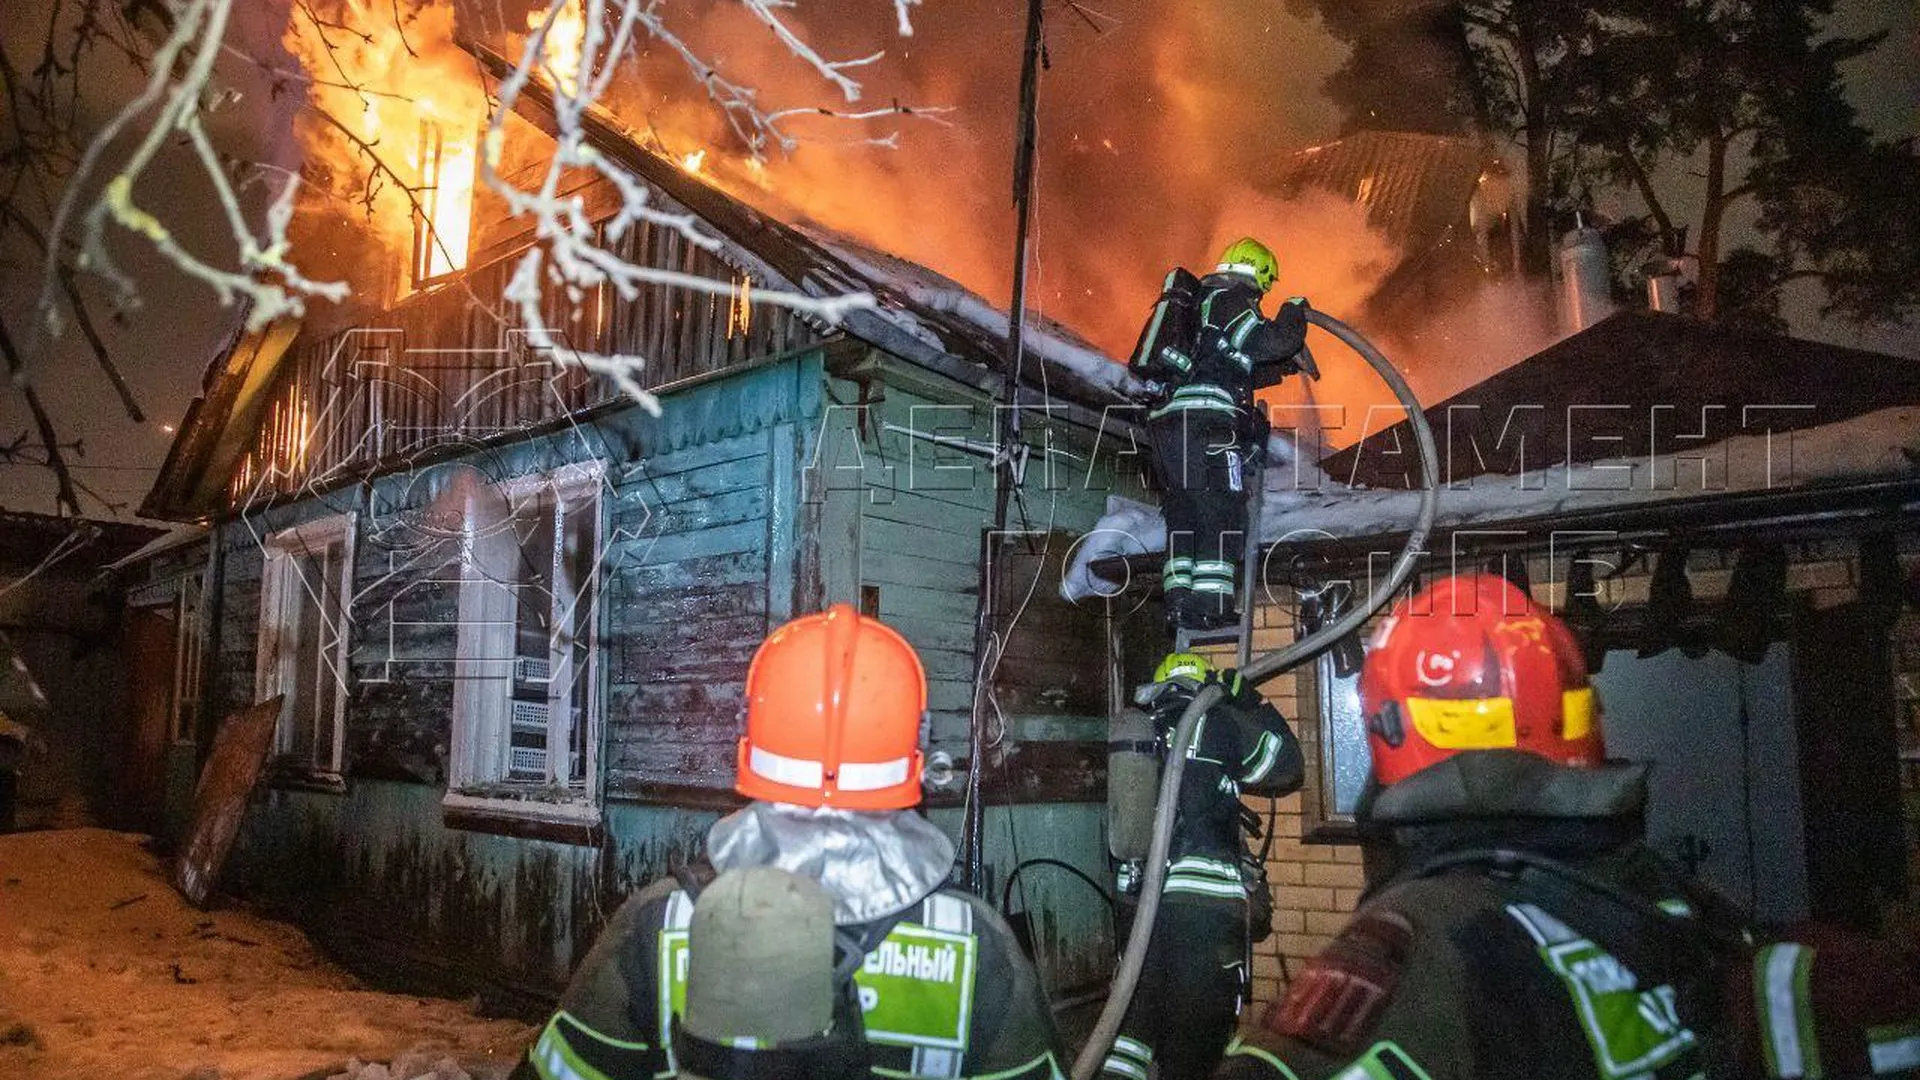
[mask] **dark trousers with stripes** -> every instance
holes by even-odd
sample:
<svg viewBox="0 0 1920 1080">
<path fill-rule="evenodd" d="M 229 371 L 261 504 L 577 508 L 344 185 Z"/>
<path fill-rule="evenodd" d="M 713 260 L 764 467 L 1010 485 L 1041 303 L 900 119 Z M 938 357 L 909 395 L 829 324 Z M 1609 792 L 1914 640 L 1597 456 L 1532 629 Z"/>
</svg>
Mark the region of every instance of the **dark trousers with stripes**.
<svg viewBox="0 0 1920 1080">
<path fill-rule="evenodd" d="M 1124 1077 L 1134 1080 L 1134 1070 L 1145 1065 L 1134 1046 L 1146 1048 L 1161 1080 L 1201 1080 L 1212 1075 L 1235 1028 L 1247 946 L 1244 904 L 1232 901 L 1162 899 L 1140 980 L 1102 1074 L 1103 1078 Z"/>
<path fill-rule="evenodd" d="M 1239 564 L 1244 554 L 1247 519 L 1245 452 L 1237 440 L 1238 417 L 1231 412 L 1186 408 L 1149 421 L 1156 480 L 1162 492 L 1162 508 L 1168 531 L 1168 560 L 1163 582 L 1171 597 L 1174 589 L 1190 588 L 1197 610 L 1225 613 L 1235 610 Z"/>
</svg>

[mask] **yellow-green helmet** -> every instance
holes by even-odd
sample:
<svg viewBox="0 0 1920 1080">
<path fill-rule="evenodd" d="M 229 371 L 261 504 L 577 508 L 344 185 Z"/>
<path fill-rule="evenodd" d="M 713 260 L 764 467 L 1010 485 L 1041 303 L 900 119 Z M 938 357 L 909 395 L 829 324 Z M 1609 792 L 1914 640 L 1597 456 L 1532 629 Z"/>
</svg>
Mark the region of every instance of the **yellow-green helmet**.
<svg viewBox="0 0 1920 1080">
<path fill-rule="evenodd" d="M 1253 278 L 1263 293 L 1272 287 L 1278 275 L 1278 264 L 1275 255 L 1266 245 L 1251 237 L 1243 237 L 1228 246 L 1222 254 L 1214 273 L 1239 273 Z"/>
<path fill-rule="evenodd" d="M 1213 671 L 1213 665 L 1203 656 L 1192 653 L 1175 652 L 1166 656 L 1155 670 L 1153 679 L 1156 684 L 1178 678 L 1190 679 L 1196 682 L 1203 682 Z"/>
</svg>

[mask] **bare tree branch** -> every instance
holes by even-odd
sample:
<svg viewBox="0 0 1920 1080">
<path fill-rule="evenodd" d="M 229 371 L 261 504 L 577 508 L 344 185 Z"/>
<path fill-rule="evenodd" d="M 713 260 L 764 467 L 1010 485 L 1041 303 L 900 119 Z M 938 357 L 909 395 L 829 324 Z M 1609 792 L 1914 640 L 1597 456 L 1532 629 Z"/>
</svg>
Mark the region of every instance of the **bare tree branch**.
<svg viewBox="0 0 1920 1080">
<path fill-rule="evenodd" d="M 105 232 L 108 221 L 144 238 L 179 270 L 210 285 L 225 304 L 246 297 L 249 326 L 256 328 L 283 316 L 302 314 L 306 295 L 339 301 L 348 293 L 344 282 L 321 283 L 308 280 L 286 259 L 290 246 L 284 231 L 292 213 L 297 177 L 291 176 L 267 212 L 264 242 L 253 234 L 199 119 L 201 93 L 208 85 L 234 0 L 190 0 L 177 11 L 172 33 L 155 52 L 151 77 L 139 95 L 105 124 L 86 150 L 48 231 L 49 246 L 57 250 L 106 149 L 142 115 L 156 108 L 158 113 L 123 168 L 106 181 L 101 195 L 84 213 L 77 266 L 100 274 L 114 290 L 121 307 L 137 306 L 138 290 L 107 252 Z M 236 271 L 216 267 L 187 250 L 160 219 L 138 206 L 134 191 L 136 181 L 152 163 L 164 140 L 171 134 L 183 134 L 202 165 L 205 182 L 214 193 L 232 229 L 241 267 Z M 49 257 L 37 313 L 48 331 L 57 334 L 63 326 L 54 298 L 58 258 Z M 173 76 L 176 63 L 182 65 L 179 78 Z"/>
<path fill-rule="evenodd" d="M 589 354 L 572 348 L 543 320 L 541 300 L 548 282 L 573 292 L 609 284 L 624 298 L 634 297 L 643 285 L 680 287 L 722 295 L 735 294 L 734 284 L 628 262 L 596 242 L 596 227 L 577 198 L 561 193 L 561 177 L 576 168 L 593 171 L 619 191 L 621 205 L 604 225 L 606 237 L 617 239 L 637 223 L 672 229 L 700 248 L 714 251 L 721 242 L 701 229 L 693 215 L 662 210 L 652 205 L 652 189 L 589 145 L 581 121 L 597 105 L 641 31 L 682 57 L 756 157 L 768 137 L 789 148 L 793 141 L 780 130 L 780 120 L 802 111 L 767 112 L 756 105 L 754 92 L 723 77 L 666 25 L 658 3 L 638 0 L 549 0 L 545 13 L 531 24 L 519 62 L 498 89 L 498 104 L 481 147 L 481 179 L 506 202 L 511 216 L 531 218 L 537 242 L 523 255 L 504 292 L 525 328 L 563 360 L 607 376 L 645 408 L 659 408 L 637 379 L 645 357 Z M 556 148 L 536 186 L 523 190 L 499 175 L 506 117 L 536 73 L 552 92 Z M 775 0 L 737 0 L 749 13 L 769 27 L 793 55 L 851 101 L 859 100 L 860 84 L 846 72 L 874 62 L 880 54 L 844 61 L 829 61 L 796 36 L 772 10 Z M 778 290 L 755 291 L 755 298 L 837 322 L 849 311 L 875 305 L 867 293 L 820 297 Z M 547 43 L 571 3 L 584 14 L 577 71 L 557 70 Z M 910 31 L 906 3 L 895 3 L 899 23 Z M 876 110 L 872 115 L 907 114 L 909 109 Z"/>
<path fill-rule="evenodd" d="M 45 464 L 53 473 L 56 479 L 58 505 L 76 516 L 80 516 L 82 511 L 72 475 L 65 458 L 52 421 L 33 385 L 23 381 L 24 362 L 2 318 L 0 320 L 0 349 L 16 387 L 22 395 L 35 422 L 46 458 Z"/>
</svg>

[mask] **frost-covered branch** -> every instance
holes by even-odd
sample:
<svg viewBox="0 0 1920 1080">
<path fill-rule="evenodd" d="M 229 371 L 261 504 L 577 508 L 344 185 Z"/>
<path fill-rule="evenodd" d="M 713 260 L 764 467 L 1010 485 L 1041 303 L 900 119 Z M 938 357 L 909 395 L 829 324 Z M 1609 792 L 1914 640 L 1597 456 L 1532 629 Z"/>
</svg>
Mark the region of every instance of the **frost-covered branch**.
<svg viewBox="0 0 1920 1080">
<path fill-rule="evenodd" d="M 756 89 L 730 78 L 705 59 L 666 23 L 656 0 L 620 0 L 641 7 L 641 24 L 648 36 L 678 56 L 726 120 L 732 131 L 754 159 L 762 159 L 769 145 L 791 154 L 802 139 L 786 130 L 783 121 L 804 116 L 859 122 L 889 115 L 929 117 L 952 111 L 946 108 L 910 107 L 896 104 L 888 108 L 851 112 L 815 107 L 769 110 L 760 104 Z M 796 57 L 845 95 L 847 102 L 859 101 L 862 86 L 844 72 L 878 61 L 883 54 L 878 53 L 848 61 L 829 61 L 800 41 L 797 48 L 789 44 Z M 781 0 L 737 0 L 785 41 L 798 40 L 771 9 L 792 4 Z M 897 32 L 906 37 L 913 32 L 907 10 L 922 0 L 895 0 Z M 897 143 L 893 134 L 854 142 L 889 147 Z"/>
<path fill-rule="evenodd" d="M 526 332 L 558 343 L 565 335 L 543 320 L 545 293 L 556 288 L 574 303 L 601 285 L 630 300 L 649 286 L 736 295 L 735 284 L 629 262 L 613 246 L 635 225 L 669 229 L 709 252 L 721 244 L 690 215 L 654 203 L 652 188 L 588 143 L 582 122 L 611 87 L 623 63 L 640 61 L 642 39 L 664 46 L 691 71 L 756 162 L 770 145 L 790 152 L 801 139 L 785 126 L 809 117 L 859 124 L 896 116 L 930 117 L 944 111 L 909 108 L 772 108 L 762 105 L 754 88 L 705 61 L 666 21 L 664 0 L 548 0 L 525 40 L 519 64 L 502 83 L 478 154 L 482 182 L 502 198 L 510 216 L 531 221 L 534 243 L 520 259 L 502 296 Z M 110 238 L 123 231 L 141 239 L 180 272 L 205 283 L 225 302 L 243 302 L 250 328 L 302 313 L 310 298 L 342 300 L 348 285 L 309 279 L 293 264 L 288 232 L 299 183 L 294 172 L 261 172 L 280 187 L 259 220 L 244 207 L 226 163 L 201 122 L 217 58 L 236 51 L 224 40 L 237 0 L 178 0 L 165 15 L 162 30 L 141 29 L 154 42 L 141 90 L 100 128 L 70 168 L 47 237 L 50 252 L 71 252 L 70 267 L 99 274 L 122 309 L 139 305 L 138 287 L 111 254 Z M 310 44 L 301 77 L 308 85 L 353 95 L 371 117 L 377 103 L 408 100 L 376 85 L 359 47 L 392 38 L 315 0 L 295 0 L 290 15 Z M 180 144 L 191 154 L 191 181 L 210 190 L 236 257 L 228 259 L 191 250 L 161 216 L 137 196 L 163 145 Z M 835 60 L 813 47 L 792 21 L 793 0 L 733 0 L 803 66 L 850 104 L 861 99 L 860 72 L 883 54 Z M 377 141 L 315 102 L 308 104 L 362 162 L 368 185 L 363 201 L 370 211 L 379 185 L 397 189 L 444 264 L 458 265 L 421 198 L 429 182 L 383 159 Z M 506 117 L 531 79 L 551 90 L 556 133 L 553 154 L 521 187 L 500 176 Z M 768 289 L 755 291 L 755 301 L 788 307 L 829 323 L 874 302 L 864 293 L 828 297 Z M 640 357 L 587 355 L 561 345 L 559 356 L 607 376 L 640 400 Z M 57 334 L 66 323 L 57 302 L 72 286 L 49 255 L 37 311 L 41 326 Z M 572 176 L 591 172 L 617 193 L 618 205 L 609 219 L 591 218 Z M 397 0 L 389 0 L 401 48 L 417 59 L 428 46 L 411 39 Z M 897 33 L 912 33 L 911 10 L 923 0 L 890 0 Z M 116 171 L 109 157 L 130 142 L 133 149 Z M 550 49 L 563 22 L 577 37 Z M 891 147 L 895 134 L 854 140 Z M 423 107 L 421 122 L 450 122 Z"/>
<path fill-rule="evenodd" d="M 246 300 L 249 326 L 256 328 L 282 316 L 302 314 L 307 295 L 342 300 L 348 292 L 346 283 L 309 281 L 287 259 L 286 225 L 291 216 L 298 178 L 290 176 L 268 211 L 264 237 L 257 237 L 246 221 L 237 196 L 202 125 L 199 112 L 232 11 L 233 0 L 189 0 L 176 10 L 171 33 L 153 54 L 149 78 L 141 92 L 97 132 L 69 181 L 49 232 L 50 246 L 58 250 L 76 213 L 81 214 L 76 267 L 97 273 L 108 283 L 122 309 L 136 307 L 140 299 L 136 283 L 115 263 L 106 246 L 109 222 L 145 239 L 178 270 L 209 285 L 225 304 Z M 208 187 L 222 208 L 238 249 L 239 269 L 219 267 L 188 250 L 161 219 L 140 206 L 134 189 L 168 138 L 183 137 L 195 154 Z M 156 115 L 126 162 L 93 196 L 91 181 L 107 148 L 151 110 Z M 38 310 L 44 325 L 56 335 L 64 327 L 57 301 L 57 257 L 48 258 Z M 82 213 L 78 207 L 89 196 L 95 199 Z"/>
<path fill-rule="evenodd" d="M 903 37 L 912 36 L 914 31 L 911 21 L 909 9 L 920 5 L 923 0 L 894 0 L 897 22 L 896 33 Z"/>
<path fill-rule="evenodd" d="M 884 53 L 877 52 L 858 59 L 834 62 L 827 60 L 793 32 L 771 9 L 782 0 L 739 0 L 743 7 L 772 31 L 777 39 L 802 61 L 841 91 L 849 103 L 859 101 L 861 94 L 861 85 L 845 74 L 846 70 L 868 65 L 881 59 Z"/>
<path fill-rule="evenodd" d="M 549 286 L 561 288 L 573 300 L 604 284 L 630 300 L 644 287 L 684 288 L 720 295 L 735 295 L 734 283 L 628 262 L 598 241 L 599 230 L 615 242 L 637 224 L 672 230 L 703 250 L 718 250 L 721 241 L 706 232 L 692 215 L 655 206 L 650 187 L 588 143 L 583 124 L 643 32 L 682 58 L 756 157 L 769 139 L 786 148 L 795 142 L 778 127 L 783 119 L 804 114 L 853 118 L 912 113 L 901 107 L 848 115 L 819 110 L 765 110 L 757 104 L 754 91 L 721 75 L 666 25 L 658 0 L 550 0 L 543 15 L 531 21 L 519 62 L 502 82 L 481 151 L 481 180 L 504 200 L 510 214 L 532 220 L 536 242 L 520 259 L 503 294 L 532 338 L 551 346 L 557 358 L 603 375 L 646 408 L 659 407 L 638 379 L 646 357 L 582 352 L 566 342 L 564 332 L 545 324 L 542 300 Z M 536 183 L 525 189 L 505 180 L 499 172 L 505 141 L 504 121 L 537 73 L 551 92 L 555 150 Z M 860 84 L 847 72 L 878 60 L 879 54 L 846 61 L 829 61 L 800 38 L 773 10 L 781 0 L 737 0 L 803 62 L 852 102 L 860 97 Z M 874 299 L 865 293 L 820 297 L 780 290 L 755 291 L 756 301 L 783 306 L 835 323 L 851 310 L 873 307 Z M 572 170 L 590 170 L 619 192 L 619 207 L 604 224 L 591 219 L 580 196 L 562 193 L 561 179 Z M 552 39 L 556 29 L 570 12 L 581 17 L 578 43 Z M 915 0 L 895 0 L 901 32 L 911 31 L 906 9 Z"/>
</svg>

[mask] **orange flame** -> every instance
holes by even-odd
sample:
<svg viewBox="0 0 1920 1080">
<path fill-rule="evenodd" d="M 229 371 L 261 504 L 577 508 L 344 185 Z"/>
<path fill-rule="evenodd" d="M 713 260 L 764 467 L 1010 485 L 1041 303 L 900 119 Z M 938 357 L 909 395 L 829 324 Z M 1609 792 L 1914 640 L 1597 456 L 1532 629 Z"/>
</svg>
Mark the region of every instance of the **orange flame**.
<svg viewBox="0 0 1920 1080">
<path fill-rule="evenodd" d="M 412 252 L 411 275 L 396 275 L 413 284 L 464 268 L 468 257 L 479 136 L 486 120 L 487 103 L 470 57 L 456 45 L 454 7 L 443 0 L 311 0 L 293 7 L 282 42 L 312 77 L 308 103 L 295 122 L 310 168 L 324 172 L 337 206 L 365 218 L 379 243 L 401 263 Z"/>
<path fill-rule="evenodd" d="M 701 173 L 707 155 L 707 151 L 703 148 L 691 152 L 683 156 L 680 162 L 681 166 L 686 172 L 697 175 Z"/>
<path fill-rule="evenodd" d="M 463 269 L 466 265 L 472 221 L 472 200 L 476 175 L 476 145 L 474 139 L 452 140 L 435 129 L 438 139 L 420 169 L 422 183 L 431 191 L 423 206 L 423 215 L 431 229 L 421 240 L 426 247 L 424 277 L 431 279 Z"/>
<path fill-rule="evenodd" d="M 552 23 L 543 42 L 544 66 L 562 92 L 572 94 L 577 92 L 577 82 L 582 67 L 585 43 L 586 23 L 582 0 L 569 0 L 554 14 Z M 547 20 L 549 8 L 541 6 L 528 13 L 525 26 L 529 32 L 536 31 Z"/>
</svg>

